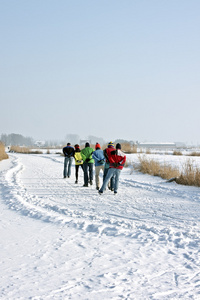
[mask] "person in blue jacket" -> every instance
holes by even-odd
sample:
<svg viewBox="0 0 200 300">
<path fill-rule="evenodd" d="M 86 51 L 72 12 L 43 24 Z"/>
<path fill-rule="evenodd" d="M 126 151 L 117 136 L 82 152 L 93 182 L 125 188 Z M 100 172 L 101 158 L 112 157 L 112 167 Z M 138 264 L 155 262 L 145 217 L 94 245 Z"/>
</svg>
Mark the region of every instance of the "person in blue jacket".
<svg viewBox="0 0 200 300">
<path fill-rule="evenodd" d="M 64 161 L 64 169 L 63 174 L 64 178 L 68 177 L 68 179 L 71 175 L 71 167 L 74 155 L 75 150 L 74 149 L 69 142 L 68 144 L 67 142 L 67 146 L 63 148 L 63 153 L 65 158 Z"/>
<path fill-rule="evenodd" d="M 103 150 L 101 150 L 101 147 L 99 143 L 96 143 L 95 147 L 95 151 L 93 152 L 92 157 L 94 159 L 95 163 L 95 177 L 96 189 L 99 190 L 100 184 L 100 178 L 99 180 L 100 171 L 104 172 L 105 157 L 104 156 Z"/>
</svg>

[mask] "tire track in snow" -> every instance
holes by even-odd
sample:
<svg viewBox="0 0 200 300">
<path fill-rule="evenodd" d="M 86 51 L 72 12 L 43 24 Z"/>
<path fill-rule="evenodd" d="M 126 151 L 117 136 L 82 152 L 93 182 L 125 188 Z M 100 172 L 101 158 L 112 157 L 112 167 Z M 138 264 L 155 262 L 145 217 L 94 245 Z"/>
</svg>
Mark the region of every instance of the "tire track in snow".
<svg viewBox="0 0 200 300">
<path fill-rule="evenodd" d="M 14 158 L 13 163 L 13 167 L 9 170 L 5 176 L 4 188 L 7 189 L 5 200 L 7 204 L 10 208 L 19 212 L 24 215 L 32 217 L 37 219 L 41 219 L 46 222 L 64 223 L 70 226 L 83 229 L 87 232 L 97 232 L 101 234 L 111 232 L 117 234 L 116 226 L 121 226 L 123 222 L 114 221 L 109 218 L 101 217 L 97 216 L 95 209 L 96 207 L 96 200 L 99 200 L 99 196 L 97 195 L 96 190 L 92 191 L 91 189 L 85 190 L 79 187 L 79 188 L 68 182 L 64 182 L 57 188 L 59 192 L 55 191 L 50 182 L 49 184 L 49 178 L 41 180 L 41 175 L 43 179 L 45 175 L 44 170 L 39 167 L 33 172 L 36 172 L 34 180 L 38 177 L 38 181 L 36 184 L 40 189 L 47 190 L 51 197 L 45 197 L 47 196 L 37 197 L 38 187 L 35 187 L 33 195 L 29 193 L 29 187 L 26 187 L 26 183 L 22 183 L 20 174 L 24 171 L 25 167 L 17 158 Z M 93 197 L 94 197 L 94 201 L 90 206 L 90 211 L 84 212 L 82 207 L 78 204 L 71 204 L 70 198 L 74 203 L 74 197 L 78 200 L 83 197 L 87 199 Z M 61 189 L 66 188 L 67 187 L 67 193 L 68 201 L 67 205 L 61 200 L 58 204 L 58 200 L 63 199 L 63 190 L 60 194 Z M 77 194 L 77 189 L 80 195 L 80 188 L 81 190 L 81 196 Z M 74 210 L 68 207 L 69 205 L 75 208 Z M 57 202 L 56 204 L 52 204 L 52 201 Z M 102 223 L 107 225 L 102 225 Z"/>
</svg>

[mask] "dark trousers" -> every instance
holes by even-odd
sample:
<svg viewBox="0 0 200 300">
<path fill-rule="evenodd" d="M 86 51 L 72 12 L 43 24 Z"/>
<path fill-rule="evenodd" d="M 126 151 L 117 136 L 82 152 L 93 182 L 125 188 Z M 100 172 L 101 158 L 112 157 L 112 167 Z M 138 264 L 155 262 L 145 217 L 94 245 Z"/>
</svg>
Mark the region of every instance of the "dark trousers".
<svg viewBox="0 0 200 300">
<path fill-rule="evenodd" d="M 82 168 L 83 171 L 83 165 L 82 164 L 80 165 L 75 165 L 75 176 L 77 182 L 78 180 L 79 166 Z"/>
<path fill-rule="evenodd" d="M 83 164 L 84 178 L 84 184 L 87 185 L 88 185 L 88 178 L 91 182 L 93 179 L 93 163 L 84 162 Z"/>
</svg>

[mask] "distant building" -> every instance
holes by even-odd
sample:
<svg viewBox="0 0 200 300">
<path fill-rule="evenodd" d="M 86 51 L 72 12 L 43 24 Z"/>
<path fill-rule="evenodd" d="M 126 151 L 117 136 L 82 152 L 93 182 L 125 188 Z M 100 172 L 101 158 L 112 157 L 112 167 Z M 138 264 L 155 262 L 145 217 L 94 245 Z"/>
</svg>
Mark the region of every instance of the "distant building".
<svg viewBox="0 0 200 300">
<path fill-rule="evenodd" d="M 174 148 L 176 147 L 176 143 L 171 142 L 167 143 L 148 142 L 144 142 L 142 143 L 138 143 L 137 146 L 143 148 L 160 148 L 158 149 L 163 148 L 167 149 L 170 148 Z"/>
<path fill-rule="evenodd" d="M 36 141 L 35 144 L 37 147 L 43 147 L 45 145 L 45 141 Z"/>
</svg>

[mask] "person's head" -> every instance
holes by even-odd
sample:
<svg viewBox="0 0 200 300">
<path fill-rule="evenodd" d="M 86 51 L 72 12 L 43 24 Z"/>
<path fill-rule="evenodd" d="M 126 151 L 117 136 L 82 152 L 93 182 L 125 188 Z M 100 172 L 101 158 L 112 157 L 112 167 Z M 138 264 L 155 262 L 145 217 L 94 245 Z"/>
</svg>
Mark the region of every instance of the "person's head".
<svg viewBox="0 0 200 300">
<path fill-rule="evenodd" d="M 71 144 L 72 143 L 67 143 L 67 146 L 70 146 Z"/>
<path fill-rule="evenodd" d="M 80 152 L 81 150 L 80 151 L 80 147 L 77 143 L 74 147 L 75 147 L 75 152 Z"/>
<path fill-rule="evenodd" d="M 99 143 L 96 143 L 95 147 L 96 151 L 97 149 L 101 149 L 101 147 Z"/>
<path fill-rule="evenodd" d="M 87 147 L 91 147 L 90 146 L 89 142 L 86 142 L 85 144 L 85 148 Z"/>
<path fill-rule="evenodd" d="M 108 148 L 114 148 L 114 146 L 113 142 L 109 142 L 108 144 Z"/>
<path fill-rule="evenodd" d="M 121 149 L 121 144 L 119 143 L 116 144 L 116 149 Z"/>
</svg>

